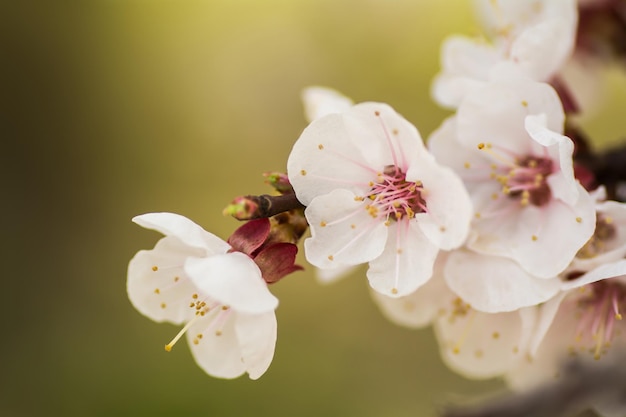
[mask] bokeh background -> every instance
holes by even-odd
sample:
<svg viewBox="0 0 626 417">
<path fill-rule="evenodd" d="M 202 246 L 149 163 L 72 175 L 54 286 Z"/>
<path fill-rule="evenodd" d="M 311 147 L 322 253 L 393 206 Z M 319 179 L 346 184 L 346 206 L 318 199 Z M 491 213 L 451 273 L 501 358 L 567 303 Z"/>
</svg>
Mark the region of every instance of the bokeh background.
<svg viewBox="0 0 626 417">
<path fill-rule="evenodd" d="M 477 33 L 468 1 L 384 0 L 104 0 L 39 2 L 24 0 L 0 5 L 4 81 L 2 172 L 3 289 L 0 302 L 3 340 L 0 346 L 0 415 L 8 417 L 45 416 L 432 416 L 440 405 L 502 389 L 499 381 L 475 382 L 453 374 L 442 364 L 431 330 L 409 331 L 386 322 L 371 302 L 363 270 L 332 286 L 318 285 L 310 271 L 293 275 L 271 288 L 280 299 L 278 344 L 272 368 L 259 380 L 218 380 L 205 375 L 195 364 L 183 341 L 169 354 L 162 349 L 179 328 L 152 322 L 135 311 L 125 296 L 126 265 L 137 250 L 152 247 L 160 236 L 130 223 L 132 216 L 146 212 L 173 211 L 187 216 L 223 238 L 238 226 L 236 221 L 222 216 L 221 210 L 235 195 L 267 193 L 261 172 L 285 169 L 289 149 L 305 125 L 299 96 L 305 85 L 332 85 L 357 101 L 388 101 L 426 136 L 448 115 L 429 99 L 429 83 L 438 69 L 439 43 L 449 32 Z M 592 137 L 605 144 L 623 135 L 626 80 L 611 70 L 598 88 L 604 96 L 593 116 L 582 121 Z"/>
</svg>

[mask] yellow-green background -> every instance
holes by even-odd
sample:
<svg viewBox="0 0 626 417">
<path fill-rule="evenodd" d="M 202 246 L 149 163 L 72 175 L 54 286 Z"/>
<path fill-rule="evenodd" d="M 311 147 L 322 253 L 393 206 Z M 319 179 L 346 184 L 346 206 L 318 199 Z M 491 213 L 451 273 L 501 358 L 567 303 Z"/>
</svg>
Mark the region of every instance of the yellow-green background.
<svg viewBox="0 0 626 417">
<path fill-rule="evenodd" d="M 111 0 L 37 2 L 22 0 L 0 6 L 4 82 L 2 121 L 2 253 L 3 265 L 0 415 L 10 417 L 45 416 L 428 416 L 443 403 L 500 388 L 497 382 L 477 383 L 452 374 L 441 362 L 431 330 L 409 331 L 385 322 L 369 298 L 364 271 L 332 286 L 318 286 L 310 272 L 298 273 L 271 288 L 281 301 L 278 311 L 279 336 L 273 365 L 261 379 L 218 380 L 205 375 L 195 364 L 183 341 L 169 354 L 162 349 L 179 328 L 153 322 L 136 312 L 125 297 L 126 264 L 137 250 L 152 247 L 160 236 L 130 223 L 132 216 L 151 211 L 173 211 L 189 217 L 213 232 L 226 238 L 238 222 L 221 216 L 221 209 L 236 195 L 268 192 L 260 174 L 269 170 L 284 170 L 290 147 L 305 125 L 299 95 L 302 88 L 314 84 L 333 86 L 358 101 L 373 100 L 389 102 L 427 136 L 447 114 L 429 100 L 429 81 L 438 69 L 439 43 L 450 32 L 476 33 L 467 1 L 349 0 L 207 0 L 203 1 Z M 587 124 L 595 137 L 614 139 L 623 132 L 624 78 L 614 78 L 607 108 Z"/>
</svg>

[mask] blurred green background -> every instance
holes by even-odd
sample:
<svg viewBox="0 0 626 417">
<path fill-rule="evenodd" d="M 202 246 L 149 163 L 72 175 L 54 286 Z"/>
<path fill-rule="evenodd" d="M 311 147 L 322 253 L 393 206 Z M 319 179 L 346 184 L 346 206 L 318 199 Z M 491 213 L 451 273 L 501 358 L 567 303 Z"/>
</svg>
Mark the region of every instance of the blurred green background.
<svg viewBox="0 0 626 417">
<path fill-rule="evenodd" d="M 239 225 L 220 211 L 236 195 L 268 192 L 260 173 L 270 170 L 284 170 L 291 145 L 306 125 L 299 97 L 302 87 L 315 84 L 335 87 L 357 101 L 373 100 L 389 102 L 427 136 L 447 114 L 429 99 L 429 81 L 438 70 L 439 43 L 450 32 L 476 33 L 468 1 L 348 0 L 212 0 L 208 1 L 116 0 L 36 2 L 25 0 L 0 5 L 5 77 L 2 165 L 5 289 L 2 293 L 2 321 L 0 415 L 8 417 L 45 416 L 428 416 L 446 402 L 500 389 L 499 382 L 471 382 L 451 373 L 442 365 L 431 330 L 409 331 L 385 322 L 369 298 L 364 270 L 332 286 L 319 286 L 310 271 L 296 274 L 271 288 L 282 302 L 278 310 L 279 336 L 274 363 L 260 381 L 212 379 L 196 366 L 184 342 L 167 354 L 162 348 L 179 329 L 172 325 L 154 323 L 136 312 L 125 297 L 126 264 L 138 249 L 151 248 L 160 236 L 130 223 L 133 215 L 156 211 L 176 211 L 224 238 Z M 611 140 L 623 133 L 624 78 L 613 75 L 605 107 L 585 123 L 593 137 Z"/>
</svg>

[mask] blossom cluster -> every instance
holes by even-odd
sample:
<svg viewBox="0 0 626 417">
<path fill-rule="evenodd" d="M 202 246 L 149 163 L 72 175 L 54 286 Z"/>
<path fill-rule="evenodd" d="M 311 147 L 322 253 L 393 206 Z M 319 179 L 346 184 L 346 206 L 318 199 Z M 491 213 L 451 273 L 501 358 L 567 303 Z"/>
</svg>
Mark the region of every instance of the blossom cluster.
<svg viewBox="0 0 626 417">
<path fill-rule="evenodd" d="M 271 173 L 266 176 L 278 195 L 238 197 L 224 212 L 246 222 L 225 242 L 184 217 L 170 213 L 153 213 L 135 217 L 135 223 L 165 235 L 152 250 L 141 251 L 129 262 L 128 295 L 135 308 L 152 319 L 183 325 L 181 332 L 165 347 L 168 351 L 184 333 L 199 365 L 212 376 L 232 378 L 247 372 L 252 379 L 263 375 L 272 360 L 277 331 L 275 313 L 278 303 L 268 286 L 302 268 L 294 264 L 299 239 L 310 230 L 303 244 L 305 256 L 323 282 L 335 281 L 363 263 L 374 300 L 389 320 L 414 329 L 433 325 L 445 362 L 456 371 L 473 378 L 503 377 L 514 390 L 557 377 L 561 358 L 572 354 L 591 361 L 616 355 L 626 342 L 622 312 L 626 306 L 626 207 L 575 154 L 584 145 L 569 117 L 592 105 L 568 75 L 571 68 L 596 57 L 586 41 L 589 37 L 583 14 L 623 6 L 621 2 L 560 0 L 510 1 L 475 0 L 487 39 L 451 35 L 442 46 L 442 69 L 433 82 L 433 100 L 454 112 L 424 141 L 417 128 L 387 104 L 378 102 L 355 103 L 335 90 L 315 86 L 304 91 L 303 99 L 309 124 L 295 142 L 287 162 L 287 174 Z M 624 410 L 612 404 L 592 404 L 603 416 L 623 415 Z"/>
</svg>

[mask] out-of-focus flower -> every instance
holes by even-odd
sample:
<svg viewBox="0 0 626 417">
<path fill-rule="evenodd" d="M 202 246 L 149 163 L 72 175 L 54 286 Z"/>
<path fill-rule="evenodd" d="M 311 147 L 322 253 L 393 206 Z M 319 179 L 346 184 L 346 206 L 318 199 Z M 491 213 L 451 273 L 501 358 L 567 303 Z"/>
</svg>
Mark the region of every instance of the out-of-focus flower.
<svg viewBox="0 0 626 417">
<path fill-rule="evenodd" d="M 539 278 L 554 278 L 566 268 L 579 250 L 592 235 L 595 228 L 595 214 L 594 201 L 574 177 L 572 165 L 573 142 L 567 137 L 562 135 L 564 114 L 557 94 L 549 85 L 522 79 L 490 83 L 469 95 L 459 108 L 456 116 L 448 119 L 430 138 L 429 146 L 438 161 L 453 168 L 462 178 L 472 198 L 475 214 L 472 228 L 474 232 L 467 245 L 470 249 L 483 254 L 506 257 L 515 261 L 530 274 Z M 489 285 L 476 282 L 479 288 Z M 476 280 L 486 279 L 477 275 Z"/>
<path fill-rule="evenodd" d="M 559 376 L 558 369 L 566 356 L 577 356 L 581 360 L 591 362 L 606 358 L 619 360 L 626 343 L 626 324 L 622 316 L 626 308 L 626 218 L 626 204 L 607 201 L 598 204 L 597 224 L 594 235 L 580 251 L 564 275 L 559 294 L 539 307 L 539 318 L 529 345 L 529 358 L 507 373 L 506 380 L 514 389 L 527 389 L 533 385 Z M 595 405 L 601 414 L 607 416 L 622 416 L 626 410 L 622 405 L 599 402 Z"/>
<path fill-rule="evenodd" d="M 373 297 L 385 316 L 396 324 L 411 328 L 420 328 L 432 323 L 439 342 L 442 358 L 450 368 L 467 377 L 474 378 L 488 378 L 502 375 L 518 365 L 525 357 L 527 347 L 535 324 L 536 312 L 534 308 L 521 309 L 517 311 L 492 314 L 478 311 L 448 288 L 444 280 L 443 271 L 447 262 L 447 254 L 440 254 L 436 262 L 433 276 L 429 282 L 413 293 L 399 298 L 392 298 L 372 291 Z"/>
<path fill-rule="evenodd" d="M 273 357 L 277 331 L 275 312 L 279 301 L 269 292 L 260 268 L 248 254 L 235 251 L 231 245 L 205 230 L 185 217 L 171 213 L 151 213 L 135 217 L 133 221 L 141 226 L 158 231 L 165 235 L 153 249 L 139 251 L 129 263 L 127 288 L 130 301 L 139 312 L 158 322 L 164 321 L 185 326 L 166 347 L 168 351 L 185 333 L 194 357 L 199 366 L 210 375 L 223 378 L 235 378 L 247 372 L 252 379 L 257 379 L 267 370 Z M 245 242 L 235 239 L 238 247 L 250 253 L 263 244 L 263 238 Z"/>
<path fill-rule="evenodd" d="M 524 390 L 551 379 L 559 378 L 559 368 L 567 356 L 574 356 L 592 366 L 594 361 L 603 360 L 619 360 L 623 355 L 623 350 L 626 346 L 626 321 L 621 317 L 626 308 L 626 260 L 621 260 L 595 269 L 573 281 L 566 282 L 563 287 L 563 292 L 540 307 L 540 316 L 530 344 L 530 353 L 527 359 L 508 371 L 506 377 L 507 382 L 513 389 Z M 623 405 L 599 402 L 594 405 L 602 416 L 623 416 L 626 410 Z"/>
<path fill-rule="evenodd" d="M 468 234 L 471 210 L 469 197 L 458 176 L 451 170 L 438 164 L 425 148 L 417 129 L 387 105 L 380 103 L 361 103 L 342 113 L 331 114 L 315 120 L 306 128 L 295 144 L 288 160 L 288 176 L 299 200 L 306 206 L 305 214 L 311 228 L 312 237 L 305 241 L 305 253 L 308 261 L 319 268 L 333 268 L 369 262 L 368 278 L 373 289 L 388 295 L 397 296 L 409 294 L 430 279 L 435 257 L 440 249 L 449 250 L 462 245 Z"/>
<path fill-rule="evenodd" d="M 512 73 L 539 81 L 548 81 L 560 70 L 572 51 L 575 41 L 577 21 L 576 0 L 523 0 L 509 1 L 475 0 L 475 8 L 491 41 L 487 43 L 484 39 L 455 35 L 445 40 L 441 52 L 442 69 L 433 82 L 432 95 L 439 104 L 446 107 L 455 108 L 460 104 L 465 96 L 483 84 L 507 73 Z"/>
<path fill-rule="evenodd" d="M 312 86 L 304 89 L 301 95 L 304 107 L 305 115 L 308 122 L 312 122 L 314 120 L 329 114 L 336 113 L 340 113 L 348 109 L 354 104 L 352 100 L 335 90 L 330 88 L 318 86 Z"/>
</svg>

